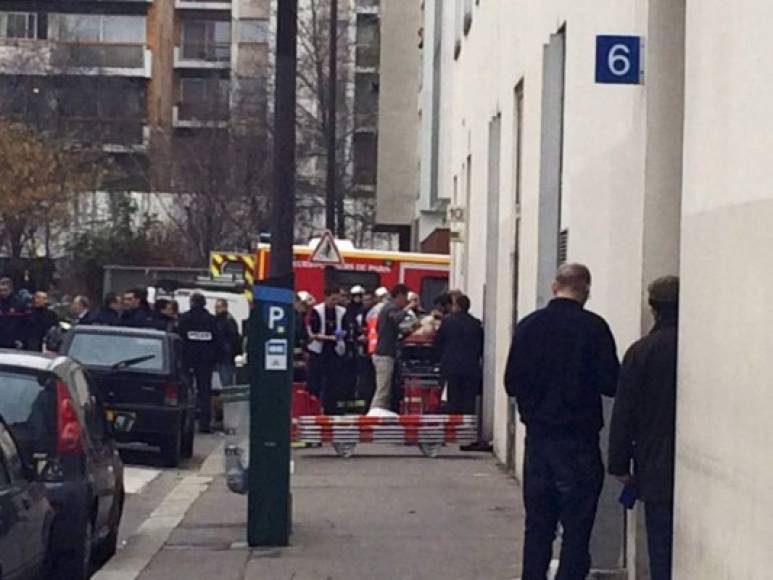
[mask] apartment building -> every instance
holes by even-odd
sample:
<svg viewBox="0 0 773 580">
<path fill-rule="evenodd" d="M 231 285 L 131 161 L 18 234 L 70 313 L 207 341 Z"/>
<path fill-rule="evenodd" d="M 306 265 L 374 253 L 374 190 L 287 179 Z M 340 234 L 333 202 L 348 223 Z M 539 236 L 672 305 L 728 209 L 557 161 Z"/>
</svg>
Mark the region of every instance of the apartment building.
<svg viewBox="0 0 773 580">
<path fill-rule="evenodd" d="M 378 230 L 396 235 L 400 249 L 409 250 L 414 246 L 413 226 L 416 202 L 419 190 L 419 158 L 418 141 L 420 117 L 418 113 L 416 96 L 419 89 L 420 57 L 419 48 L 422 10 L 419 3 L 394 0 L 381 0 L 381 52 L 379 60 L 380 84 L 378 107 L 378 147 L 376 197 L 376 213 Z"/>
<path fill-rule="evenodd" d="M 381 17 L 381 83 L 379 125 L 377 203 L 378 229 L 398 234 L 403 249 L 439 253 L 449 253 L 450 231 L 447 218 L 450 200 L 440 185 L 440 175 L 444 171 L 442 141 L 447 130 L 449 93 L 447 70 L 453 59 L 442 45 L 447 36 L 443 34 L 449 15 L 454 15 L 447 1 L 425 0 L 421 2 L 402 2 L 398 0 L 382 0 Z"/>
<path fill-rule="evenodd" d="M 193 185 L 185 182 L 195 150 L 193 141 L 217 142 L 247 133 L 265 137 L 269 32 L 269 0 L 101 0 L 69 2 L 16 0 L 4 2 L 0 10 L 0 112 L 6 117 L 21 119 L 55 133 L 69 143 L 98 148 L 111 155 L 124 177 L 108 187 L 142 192 L 190 190 Z"/>
</svg>

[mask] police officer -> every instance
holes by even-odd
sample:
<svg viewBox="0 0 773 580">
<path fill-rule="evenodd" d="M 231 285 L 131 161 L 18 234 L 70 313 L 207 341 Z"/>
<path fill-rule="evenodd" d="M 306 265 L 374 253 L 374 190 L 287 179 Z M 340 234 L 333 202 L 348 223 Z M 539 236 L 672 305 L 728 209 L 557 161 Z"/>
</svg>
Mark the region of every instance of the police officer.
<svg viewBox="0 0 773 580">
<path fill-rule="evenodd" d="M 0 279 L 0 348 L 22 349 L 27 347 L 29 326 L 29 310 L 15 294 L 13 281 L 8 277 Z"/>
<path fill-rule="evenodd" d="M 211 407 L 212 377 L 220 354 L 225 347 L 223 339 L 220 335 L 215 317 L 206 310 L 206 298 L 201 293 L 194 293 L 190 299 L 190 311 L 182 315 L 178 327 L 178 331 L 184 342 L 185 347 L 184 351 L 186 366 L 192 373 L 197 385 L 199 430 L 203 433 L 212 433 L 211 425 L 212 411 Z"/>
<path fill-rule="evenodd" d="M 309 342 L 307 347 L 310 353 L 309 370 L 309 390 L 322 400 L 325 415 L 334 415 L 343 414 L 339 403 L 343 400 L 342 387 L 342 366 L 346 352 L 346 332 L 344 326 L 346 309 L 339 305 L 340 293 L 338 289 L 328 288 L 325 292 L 325 301 L 313 308 L 309 317 Z"/>
</svg>

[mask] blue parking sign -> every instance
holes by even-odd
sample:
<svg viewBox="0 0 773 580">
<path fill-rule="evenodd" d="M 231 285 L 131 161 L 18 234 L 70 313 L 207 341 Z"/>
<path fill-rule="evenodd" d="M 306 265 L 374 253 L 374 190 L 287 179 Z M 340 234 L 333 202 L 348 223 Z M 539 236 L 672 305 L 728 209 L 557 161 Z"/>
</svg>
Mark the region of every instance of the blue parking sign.
<svg viewBox="0 0 773 580">
<path fill-rule="evenodd" d="M 640 84 L 642 76 L 641 57 L 641 37 L 635 36 L 620 36 L 602 35 L 597 37 L 596 50 L 596 82 L 604 84 Z"/>
</svg>

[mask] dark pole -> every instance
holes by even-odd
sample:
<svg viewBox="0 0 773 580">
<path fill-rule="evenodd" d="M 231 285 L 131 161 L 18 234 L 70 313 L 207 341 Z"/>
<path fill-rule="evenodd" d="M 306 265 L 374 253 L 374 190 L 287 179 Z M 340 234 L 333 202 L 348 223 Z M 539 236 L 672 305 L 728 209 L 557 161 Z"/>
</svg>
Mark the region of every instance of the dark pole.
<svg viewBox="0 0 773 580">
<path fill-rule="evenodd" d="M 275 108 L 274 181 L 271 234 L 270 278 L 258 282 L 253 288 L 254 305 L 250 316 L 247 340 L 250 413 L 250 435 L 248 485 L 248 516 L 247 537 L 249 546 L 288 546 L 291 526 L 290 467 L 290 433 L 292 370 L 292 349 L 295 325 L 293 304 L 294 298 L 292 266 L 294 232 L 296 145 L 297 0 L 278 0 L 277 5 L 277 30 Z"/>
<path fill-rule="evenodd" d="M 292 273 L 295 217 L 296 127 L 297 27 L 297 0 L 281 0 L 277 5 L 277 32 L 276 65 L 274 170 L 274 187 L 272 209 L 270 271 L 272 276 L 282 276 Z"/>
<path fill-rule="evenodd" d="M 329 47 L 329 77 L 327 139 L 327 186 L 326 209 L 326 227 L 332 232 L 336 233 L 336 219 L 337 197 L 336 193 L 337 159 L 337 134 L 337 68 L 338 0 L 330 0 Z"/>
</svg>

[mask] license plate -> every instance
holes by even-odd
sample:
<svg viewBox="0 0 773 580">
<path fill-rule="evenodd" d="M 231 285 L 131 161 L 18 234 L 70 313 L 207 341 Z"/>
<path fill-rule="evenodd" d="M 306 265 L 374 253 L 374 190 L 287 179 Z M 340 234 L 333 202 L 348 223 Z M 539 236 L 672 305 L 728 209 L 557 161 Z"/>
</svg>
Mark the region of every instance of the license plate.
<svg viewBox="0 0 773 580">
<path fill-rule="evenodd" d="M 112 424 L 115 431 L 124 433 L 131 431 L 136 421 L 136 413 L 107 410 L 106 412 L 107 418 Z"/>
</svg>

